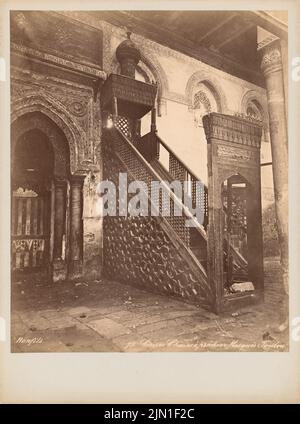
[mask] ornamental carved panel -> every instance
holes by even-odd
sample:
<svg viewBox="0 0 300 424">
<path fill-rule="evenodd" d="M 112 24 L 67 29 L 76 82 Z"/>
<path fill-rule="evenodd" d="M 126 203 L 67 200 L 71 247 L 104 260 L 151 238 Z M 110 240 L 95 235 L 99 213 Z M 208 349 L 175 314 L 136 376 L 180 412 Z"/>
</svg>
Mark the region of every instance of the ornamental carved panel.
<svg viewBox="0 0 300 424">
<path fill-rule="evenodd" d="M 243 149 L 241 149 L 235 146 L 234 147 L 225 145 L 218 145 L 217 148 L 217 156 L 222 159 L 232 160 L 236 161 L 255 162 L 257 163 L 259 159 L 259 155 L 254 151 Z"/>
<path fill-rule="evenodd" d="M 102 53 L 103 35 L 102 31 L 83 24 L 79 24 L 55 12 L 44 11 L 13 11 L 11 14 L 11 41 L 19 44 L 23 44 L 29 47 L 37 47 L 41 50 L 55 53 L 59 56 L 75 59 L 85 62 L 102 66 Z"/>
<path fill-rule="evenodd" d="M 92 88 L 62 79 L 52 77 L 46 74 L 32 72 L 28 70 L 14 69 L 11 76 L 11 96 L 12 114 L 16 113 L 14 109 L 16 104 L 23 104 L 25 110 L 30 100 L 38 97 L 44 99 L 51 109 L 56 109 L 56 114 L 60 109 L 64 111 L 64 114 L 58 117 L 65 121 L 66 114 L 68 117 L 68 121 L 73 124 L 67 130 L 71 131 L 82 134 L 75 139 L 78 149 L 79 159 L 94 161 L 94 149 L 100 138 L 101 118 L 98 104 L 100 98 L 94 99 Z M 71 128 L 76 125 L 76 132 Z M 21 114 L 20 110 L 17 114 Z"/>
</svg>

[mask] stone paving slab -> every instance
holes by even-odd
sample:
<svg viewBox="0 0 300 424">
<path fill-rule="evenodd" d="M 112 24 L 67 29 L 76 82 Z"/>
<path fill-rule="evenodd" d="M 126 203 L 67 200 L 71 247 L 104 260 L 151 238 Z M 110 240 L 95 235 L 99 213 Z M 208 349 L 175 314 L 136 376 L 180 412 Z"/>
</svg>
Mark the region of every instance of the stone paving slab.
<svg viewBox="0 0 300 424">
<path fill-rule="evenodd" d="M 50 319 L 54 319 L 58 317 L 59 315 L 63 313 L 60 309 L 45 309 L 47 310 L 43 310 L 39 313 L 43 318 Z"/>
<path fill-rule="evenodd" d="M 103 336 L 108 338 L 112 338 L 123 335 L 128 334 L 130 334 L 130 330 L 121 324 L 118 323 L 108 318 L 104 318 L 99 320 L 94 321 L 90 321 L 87 325 L 99 334 Z"/>
<path fill-rule="evenodd" d="M 89 314 L 91 311 L 91 309 L 85 306 L 77 306 L 79 307 L 72 308 L 67 310 L 67 313 L 72 316 L 77 317 L 75 316 L 79 316 L 83 314 L 89 315 Z"/>
<path fill-rule="evenodd" d="M 18 322 L 13 323 L 13 333 L 15 338 L 17 339 L 17 338 L 25 335 L 28 331 L 28 326 L 20 319 L 19 318 Z"/>
<path fill-rule="evenodd" d="M 160 321 L 157 321 L 149 324 L 141 325 L 136 327 L 136 330 L 138 334 L 149 334 L 157 331 L 163 329 L 168 328 L 166 329 L 176 328 L 177 333 L 179 333 L 183 332 L 185 328 L 191 329 L 190 328 L 190 326 L 185 323 L 184 319 L 179 318 L 175 319 L 170 319 L 166 320 L 162 317 Z"/>
<path fill-rule="evenodd" d="M 91 308 L 89 313 L 89 317 L 90 316 L 100 315 L 105 316 L 112 313 L 118 313 L 122 311 L 124 311 L 124 306 L 125 305 L 121 304 L 116 306 L 115 305 L 111 306 L 104 306 L 100 305 L 97 307 Z"/>
<path fill-rule="evenodd" d="M 13 288 L 13 312 L 11 322 L 12 352 L 153 352 L 240 351 L 272 351 L 288 349 L 288 332 L 276 335 L 273 330 L 279 319 L 278 308 L 281 301 L 278 294 L 281 289 L 279 284 L 278 267 L 273 270 L 270 265 L 266 279 L 265 302 L 251 307 L 247 306 L 236 311 L 224 313 L 219 316 L 195 305 L 187 304 L 172 297 L 154 294 L 114 281 L 102 281 L 101 284 L 91 283 L 76 285 L 71 280 L 59 285 L 42 284 L 33 280 L 26 283 L 26 293 L 22 294 L 22 285 L 16 284 Z M 31 346 L 21 343 L 15 343 L 19 336 L 30 341 L 42 336 L 43 343 L 32 342 Z M 284 347 L 273 348 L 278 341 Z M 233 343 L 240 343 L 239 347 Z"/>
<path fill-rule="evenodd" d="M 33 328 L 37 330 L 46 330 L 52 327 L 50 321 L 42 317 L 39 313 L 29 312 L 24 312 L 26 313 L 22 314 L 22 318 L 21 318 L 24 324 L 29 328 Z"/>
<path fill-rule="evenodd" d="M 56 337 L 60 339 L 67 347 L 70 351 L 77 352 L 111 352 L 118 351 L 118 349 L 111 340 L 103 337 L 98 334 L 93 330 L 85 326 L 81 327 L 83 328 L 78 329 L 78 327 L 68 328 L 63 329 L 56 333 Z"/>
<path fill-rule="evenodd" d="M 87 324 L 84 319 L 74 319 L 75 327 L 78 331 L 79 330 L 84 330 L 88 329 Z M 71 329 L 74 328 L 74 326 L 69 326 L 71 327 L 67 327 L 67 329 Z"/>
<path fill-rule="evenodd" d="M 137 321 L 140 314 L 136 313 L 133 311 L 124 310 L 120 310 L 120 311 L 112 313 L 107 314 L 107 317 L 115 321 L 123 323 L 123 324 L 132 322 L 133 321 Z"/>
<path fill-rule="evenodd" d="M 64 316 L 62 316 L 49 320 L 50 322 L 51 329 L 60 329 L 76 327 L 77 322 L 73 319 L 72 319 L 68 316 L 62 317 Z"/>
</svg>

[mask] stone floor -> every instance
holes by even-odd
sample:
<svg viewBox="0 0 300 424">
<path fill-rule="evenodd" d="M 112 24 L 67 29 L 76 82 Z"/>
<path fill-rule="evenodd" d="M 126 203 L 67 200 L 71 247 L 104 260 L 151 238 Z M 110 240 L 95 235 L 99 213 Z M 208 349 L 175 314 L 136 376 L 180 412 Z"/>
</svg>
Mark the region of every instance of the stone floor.
<svg viewBox="0 0 300 424">
<path fill-rule="evenodd" d="M 12 352 L 130 352 L 183 351 L 288 351 L 288 331 L 277 333 L 274 328 L 280 321 L 279 307 L 282 297 L 282 291 L 279 262 L 273 259 L 265 262 L 265 303 L 225 313 L 218 316 L 199 307 L 168 297 L 151 293 L 116 282 L 102 280 L 91 282 L 80 282 L 48 283 L 29 277 L 14 281 L 12 289 L 12 319 L 11 330 Z"/>
</svg>

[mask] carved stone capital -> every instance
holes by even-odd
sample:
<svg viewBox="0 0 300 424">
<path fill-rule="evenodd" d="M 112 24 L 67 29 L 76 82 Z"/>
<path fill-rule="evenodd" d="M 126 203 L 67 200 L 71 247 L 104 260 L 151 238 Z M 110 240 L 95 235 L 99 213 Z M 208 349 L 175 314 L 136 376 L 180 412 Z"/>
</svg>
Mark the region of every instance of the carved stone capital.
<svg viewBox="0 0 300 424">
<path fill-rule="evenodd" d="M 265 76 L 266 76 L 271 73 L 275 72 L 282 69 L 282 59 L 280 45 L 278 41 L 279 40 L 276 40 L 262 49 L 261 69 Z"/>
</svg>

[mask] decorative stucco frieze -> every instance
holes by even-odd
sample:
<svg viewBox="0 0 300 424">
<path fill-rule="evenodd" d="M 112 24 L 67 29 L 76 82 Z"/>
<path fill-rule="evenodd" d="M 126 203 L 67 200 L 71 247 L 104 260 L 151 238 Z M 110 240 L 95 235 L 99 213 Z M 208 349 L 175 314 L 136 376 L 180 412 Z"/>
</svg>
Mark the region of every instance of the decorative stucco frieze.
<svg viewBox="0 0 300 424">
<path fill-rule="evenodd" d="M 95 77 L 105 79 L 107 74 L 100 68 L 95 66 L 88 65 L 81 63 L 75 62 L 66 58 L 59 57 L 52 54 L 35 49 L 22 45 L 14 43 L 11 43 L 11 48 L 12 52 L 18 53 L 30 58 L 35 59 L 41 60 L 49 63 L 57 65 L 62 66 L 71 70 L 79 71 L 91 77 Z"/>
<path fill-rule="evenodd" d="M 12 68 L 11 81 L 12 113 L 15 114 L 15 105 L 23 105 L 25 114 L 28 102 L 36 97 L 43 98 L 47 105 L 46 107 L 58 114 L 57 119 L 61 118 L 60 114 L 63 109 L 63 115 L 67 115 L 73 126 L 78 128 L 77 132 L 81 134 L 76 141 L 78 145 L 78 153 L 77 158 L 72 161 L 74 170 L 76 168 L 84 170 L 87 165 L 95 162 L 95 143 L 99 142 L 100 136 L 101 116 L 95 103 L 99 101 L 99 95 L 95 100 L 93 90 L 91 87 L 58 78 L 52 77 L 46 74 L 33 72 L 26 69 L 22 70 L 16 67 Z M 36 110 L 40 109 L 37 103 Z M 34 107 L 34 103 L 30 106 Z M 77 156 L 73 153 L 73 157 Z"/>
<path fill-rule="evenodd" d="M 69 144 L 70 158 L 70 168 L 72 173 L 75 173 L 82 168 L 81 164 L 84 159 L 84 146 L 86 142 L 86 135 L 83 129 L 77 124 L 72 116 L 62 103 L 58 102 L 55 98 L 50 96 L 46 92 L 40 93 L 34 91 L 30 92 L 27 92 L 26 95 L 16 98 L 12 98 L 11 107 L 11 120 L 12 124 L 19 118 L 27 114 L 31 114 L 34 112 L 39 112 L 52 120 L 62 131 L 65 135 Z"/>
<path fill-rule="evenodd" d="M 226 146 L 222 145 L 218 145 L 217 148 L 217 156 L 223 159 L 227 159 L 237 161 L 253 162 L 257 162 L 259 160 L 259 156 L 254 152 L 250 150 L 240 149 L 236 147 Z"/>
</svg>

